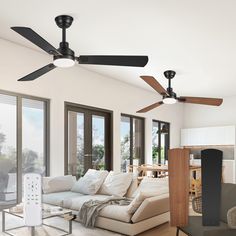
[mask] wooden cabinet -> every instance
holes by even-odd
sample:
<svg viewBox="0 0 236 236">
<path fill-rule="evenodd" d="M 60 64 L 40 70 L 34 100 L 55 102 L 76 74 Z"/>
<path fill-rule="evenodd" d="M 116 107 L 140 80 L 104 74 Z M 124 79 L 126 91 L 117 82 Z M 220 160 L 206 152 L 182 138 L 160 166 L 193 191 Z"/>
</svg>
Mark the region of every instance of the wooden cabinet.
<svg viewBox="0 0 236 236">
<path fill-rule="evenodd" d="M 170 200 L 170 220 L 171 226 L 186 226 L 188 223 L 189 201 L 189 149 L 170 149 L 168 152 L 168 168 L 169 178 Z"/>
<path fill-rule="evenodd" d="M 210 127 L 198 128 L 182 129 L 181 132 L 181 146 L 186 146 L 184 147 L 191 146 L 199 146 L 220 145 L 235 145 L 235 126 L 222 126 L 220 127 Z"/>
</svg>

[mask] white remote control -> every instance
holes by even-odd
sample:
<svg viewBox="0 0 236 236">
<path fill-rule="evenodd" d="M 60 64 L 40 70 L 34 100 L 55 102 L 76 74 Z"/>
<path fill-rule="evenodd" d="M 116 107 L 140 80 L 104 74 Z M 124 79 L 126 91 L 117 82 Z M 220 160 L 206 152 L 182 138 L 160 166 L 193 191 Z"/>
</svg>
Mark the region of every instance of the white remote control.
<svg viewBox="0 0 236 236">
<path fill-rule="evenodd" d="M 33 173 L 29 173 L 24 175 L 24 222 L 26 226 L 37 226 L 42 224 L 42 205 L 41 198 L 42 200 L 41 179 L 41 175 Z"/>
</svg>

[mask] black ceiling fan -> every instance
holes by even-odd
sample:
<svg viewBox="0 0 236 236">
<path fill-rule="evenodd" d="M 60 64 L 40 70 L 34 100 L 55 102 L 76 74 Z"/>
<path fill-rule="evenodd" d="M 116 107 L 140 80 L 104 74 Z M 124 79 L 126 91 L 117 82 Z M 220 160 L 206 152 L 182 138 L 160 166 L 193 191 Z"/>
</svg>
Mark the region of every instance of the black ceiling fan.
<svg viewBox="0 0 236 236">
<path fill-rule="evenodd" d="M 171 70 L 164 71 L 164 75 L 168 81 L 168 88 L 165 90 L 162 86 L 154 77 L 150 76 L 140 76 L 143 80 L 155 90 L 163 97 L 162 101 L 157 102 L 142 109 L 136 112 L 139 113 L 143 113 L 147 112 L 164 104 L 174 104 L 177 102 L 189 103 L 207 105 L 215 106 L 219 106 L 222 104 L 223 100 L 224 99 L 218 98 L 199 97 L 195 97 L 183 96 L 177 97 L 177 95 L 173 90 L 171 86 L 171 81 L 175 76 L 176 72 Z"/>
<path fill-rule="evenodd" d="M 127 56 L 121 55 L 117 56 L 113 55 L 85 55 L 75 56 L 74 51 L 69 48 L 69 44 L 66 40 L 66 29 L 70 27 L 73 21 L 73 17 L 66 15 L 60 15 L 55 18 L 56 23 L 58 27 L 62 29 L 62 43 L 61 41 L 58 50 L 54 47 L 34 31 L 30 28 L 26 27 L 11 27 L 12 31 L 13 30 L 39 47 L 49 54 L 53 56 L 53 62 L 29 74 L 18 80 L 19 81 L 29 81 L 34 80 L 46 73 L 57 67 L 70 67 L 74 65 L 76 61 L 80 64 L 108 65 L 121 66 L 126 66 L 143 67 L 147 64 L 148 60 L 148 56 Z"/>
</svg>

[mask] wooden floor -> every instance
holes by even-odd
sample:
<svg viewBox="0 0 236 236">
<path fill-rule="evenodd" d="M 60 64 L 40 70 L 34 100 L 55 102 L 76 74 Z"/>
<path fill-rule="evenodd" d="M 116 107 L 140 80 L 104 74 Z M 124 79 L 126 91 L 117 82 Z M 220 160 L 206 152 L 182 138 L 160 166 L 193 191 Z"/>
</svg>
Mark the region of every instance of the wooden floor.
<svg viewBox="0 0 236 236">
<path fill-rule="evenodd" d="M 176 236 L 176 228 L 174 227 L 170 227 L 169 223 L 165 223 L 165 224 L 159 226 L 153 229 L 147 231 L 143 233 L 139 234 L 139 236 Z M 187 235 L 182 232 L 179 232 L 179 236 L 185 236 Z"/>
<path fill-rule="evenodd" d="M 169 223 L 166 223 L 159 226 L 147 231 L 140 234 L 137 236 L 176 236 L 176 227 L 170 227 Z M 191 200 L 190 199 L 189 206 L 189 215 L 200 215 L 193 211 L 192 206 Z M 179 234 L 179 236 L 186 236 L 186 234 L 180 231 Z"/>
</svg>

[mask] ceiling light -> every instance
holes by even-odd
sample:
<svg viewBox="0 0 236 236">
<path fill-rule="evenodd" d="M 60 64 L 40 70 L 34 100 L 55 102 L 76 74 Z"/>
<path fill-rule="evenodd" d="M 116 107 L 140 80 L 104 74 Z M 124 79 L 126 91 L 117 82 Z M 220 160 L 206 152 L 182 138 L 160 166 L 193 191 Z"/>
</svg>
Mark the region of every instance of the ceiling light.
<svg viewBox="0 0 236 236">
<path fill-rule="evenodd" d="M 58 58 L 54 60 L 53 63 L 55 66 L 64 68 L 69 67 L 70 67 L 74 66 L 75 62 L 73 59 L 69 58 Z"/>
<path fill-rule="evenodd" d="M 178 101 L 174 98 L 172 97 L 167 97 L 163 99 L 163 103 L 166 104 L 174 104 Z"/>
</svg>

